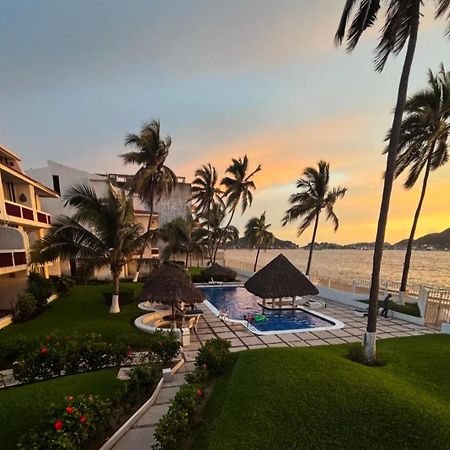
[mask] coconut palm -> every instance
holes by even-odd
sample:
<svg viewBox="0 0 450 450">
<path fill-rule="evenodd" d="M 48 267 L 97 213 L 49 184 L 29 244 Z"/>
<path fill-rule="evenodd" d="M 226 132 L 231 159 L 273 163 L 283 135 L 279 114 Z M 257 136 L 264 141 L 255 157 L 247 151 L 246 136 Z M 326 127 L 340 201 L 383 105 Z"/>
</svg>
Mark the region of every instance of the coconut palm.
<svg viewBox="0 0 450 450">
<path fill-rule="evenodd" d="M 197 216 L 205 220 L 206 227 L 209 234 L 210 228 L 210 214 L 213 203 L 222 203 L 222 192 L 218 184 L 218 178 L 216 169 L 209 163 L 196 170 L 194 179 L 191 186 L 192 195 L 190 199 L 192 202 L 195 208 Z M 210 260 L 212 259 L 213 247 L 209 238 L 208 240 L 206 249 Z"/>
<path fill-rule="evenodd" d="M 424 90 L 417 93 L 407 100 L 405 110 L 406 116 L 402 122 L 400 143 L 397 156 L 396 177 L 408 170 L 407 178 L 404 183 L 405 189 L 411 189 L 417 182 L 422 172 L 424 173 L 421 191 L 408 240 L 400 289 L 400 297 L 403 298 L 406 292 L 412 249 L 415 233 L 427 188 L 430 172 L 436 170 L 447 162 L 449 158 L 448 145 L 448 138 L 450 130 L 450 73 L 446 72 L 442 64 L 439 74 L 435 75 L 430 70 L 428 74 L 428 87 Z"/>
<path fill-rule="evenodd" d="M 239 203 L 241 203 L 242 214 L 246 211 L 247 207 L 251 206 L 253 198 L 252 192 L 256 189 L 255 183 L 252 179 L 255 174 L 261 170 L 261 165 L 258 165 L 256 169 L 249 173 L 249 162 L 246 154 L 243 159 L 237 159 L 233 158 L 231 163 L 225 172 L 231 176 L 226 176 L 221 180 L 221 184 L 225 187 L 224 196 L 227 208 L 229 208 L 230 215 L 225 230 L 231 223 Z"/>
<path fill-rule="evenodd" d="M 165 193 L 170 194 L 173 190 L 177 181 L 176 175 L 165 163 L 168 156 L 171 143 L 171 138 L 168 136 L 162 140 L 160 136 L 160 121 L 153 120 L 152 122 L 145 122 L 142 127 L 139 135 L 133 134 L 128 134 L 125 139 L 125 147 L 131 146 L 136 150 L 120 155 L 125 164 L 137 164 L 141 166 L 134 175 L 131 187 L 131 192 L 136 193 L 141 201 L 149 207 L 149 214 L 147 232 L 151 229 L 152 218 L 155 204 L 161 197 Z M 143 260 L 144 248 L 138 260 L 134 283 L 138 280 L 140 270 Z"/>
<path fill-rule="evenodd" d="M 176 218 L 170 222 L 166 223 L 160 230 L 160 234 L 162 238 L 167 244 L 163 252 L 163 259 L 168 260 L 173 254 L 185 254 L 185 264 L 187 269 L 189 262 L 189 257 L 195 256 L 203 257 L 205 242 L 208 234 L 206 230 L 200 226 L 194 219 L 191 213 L 188 213 L 185 218 L 181 217 Z"/>
<path fill-rule="evenodd" d="M 66 204 L 74 207 L 76 211 L 72 217 L 62 216 L 56 219 L 46 236 L 37 242 L 33 250 L 33 262 L 42 263 L 58 259 L 67 260 L 76 259 L 77 265 L 85 275 L 91 274 L 96 270 L 108 267 L 111 273 L 114 286 L 110 313 L 120 313 L 119 298 L 119 278 L 123 268 L 139 252 L 148 245 L 152 231 L 143 232 L 142 227 L 134 221 L 134 214 L 132 197 L 117 193 L 110 184 L 104 197 L 98 197 L 94 190 L 87 184 L 80 184 L 70 187 L 65 195 Z"/>
<path fill-rule="evenodd" d="M 375 67 L 380 73 L 384 68 L 389 56 L 399 54 L 407 43 L 407 48 L 398 89 L 397 98 L 387 153 L 387 158 L 382 198 L 379 214 L 373 261 L 367 329 L 364 339 L 365 359 L 372 362 L 376 356 L 375 338 L 378 306 L 380 273 L 390 200 L 395 173 L 396 156 L 400 140 L 401 123 L 407 95 L 409 77 L 414 57 L 417 40 L 421 10 L 424 0 L 383 0 L 386 7 L 385 19 L 378 45 L 376 49 Z M 346 39 L 348 51 L 352 51 L 357 45 L 363 33 L 375 24 L 382 5 L 382 0 L 346 0 L 341 18 L 335 38 L 335 42 L 338 46 Z M 436 17 L 446 17 L 450 22 L 450 0 L 436 0 Z"/>
<path fill-rule="evenodd" d="M 314 222 L 314 226 L 313 231 L 306 270 L 306 275 L 310 274 L 313 251 L 319 222 L 319 216 L 324 208 L 326 212 L 326 220 L 331 220 L 334 225 L 334 231 L 337 231 L 339 224 L 338 218 L 334 212 L 334 206 L 337 200 L 343 198 L 347 190 L 345 187 L 329 188 L 329 163 L 322 160 L 318 162 L 318 169 L 311 167 L 307 167 L 303 173 L 303 177 L 298 180 L 296 186 L 300 190 L 289 197 L 289 203 L 293 206 L 287 210 L 282 220 L 282 225 L 285 226 L 289 223 L 300 218 L 303 220 L 298 227 L 298 237 Z"/>
<path fill-rule="evenodd" d="M 258 260 L 261 248 L 267 249 L 274 242 L 275 238 L 272 232 L 268 231 L 271 225 L 266 223 L 265 211 L 260 217 L 254 217 L 250 219 L 246 225 L 245 230 L 245 237 L 251 245 L 257 249 L 257 252 L 254 265 L 254 272 L 256 272 Z"/>
</svg>

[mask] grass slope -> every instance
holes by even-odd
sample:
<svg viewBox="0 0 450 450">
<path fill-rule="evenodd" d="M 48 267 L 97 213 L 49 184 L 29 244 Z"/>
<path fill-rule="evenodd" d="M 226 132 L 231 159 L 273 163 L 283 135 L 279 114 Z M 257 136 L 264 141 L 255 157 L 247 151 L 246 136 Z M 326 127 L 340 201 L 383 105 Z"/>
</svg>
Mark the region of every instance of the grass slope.
<svg viewBox="0 0 450 450">
<path fill-rule="evenodd" d="M 18 440 L 21 436 L 41 420 L 46 418 L 45 414 L 51 404 L 63 404 L 67 395 L 94 394 L 110 399 L 123 383 L 116 378 L 117 370 L 107 370 L 58 378 L 53 380 L 0 390 L 0 449 L 14 449 Z"/>
<path fill-rule="evenodd" d="M 348 449 L 450 449 L 450 336 L 437 335 L 384 340 L 379 343 L 379 351 L 388 362 L 388 366 L 373 368 L 354 363 L 344 358 L 349 345 L 312 348 L 271 348 L 240 353 L 233 371 L 218 381 L 204 411 L 204 418 L 196 434 L 193 449 L 227 450 L 250 449 L 323 449 L 327 448 Z"/>
<path fill-rule="evenodd" d="M 110 314 L 108 306 L 104 304 L 102 292 L 113 285 L 76 285 L 69 295 L 51 303 L 48 310 L 33 320 L 23 323 L 13 324 L 4 329 L 0 330 L 0 345 L 3 340 L 25 335 L 30 337 L 43 336 L 57 332 L 66 335 L 76 333 L 80 334 L 93 332 L 102 334 L 106 338 L 113 338 L 124 334 L 129 335 L 145 335 L 134 327 L 133 322 L 136 317 L 143 314 L 134 304 L 122 305 L 120 314 Z M 142 287 L 142 283 L 122 283 L 121 286 L 131 286 L 138 293 Z"/>
</svg>

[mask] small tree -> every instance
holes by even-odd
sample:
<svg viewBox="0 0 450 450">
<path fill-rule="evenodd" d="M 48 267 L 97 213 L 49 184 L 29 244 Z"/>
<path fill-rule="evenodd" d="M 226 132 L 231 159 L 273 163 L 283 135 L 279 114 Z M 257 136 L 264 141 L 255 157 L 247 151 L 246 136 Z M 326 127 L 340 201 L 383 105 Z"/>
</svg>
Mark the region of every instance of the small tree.
<svg viewBox="0 0 450 450">
<path fill-rule="evenodd" d="M 251 218 L 248 222 L 245 229 L 245 237 L 251 245 L 257 249 L 257 252 L 254 265 L 254 272 L 256 272 L 258 260 L 261 248 L 267 249 L 267 247 L 273 244 L 275 238 L 272 232 L 268 231 L 272 224 L 266 224 L 266 217 L 264 212 L 259 218 L 257 217 Z"/>
<path fill-rule="evenodd" d="M 118 192 L 109 184 L 105 197 L 99 198 L 93 189 L 87 184 L 80 184 L 70 187 L 65 196 L 66 204 L 75 208 L 76 212 L 72 217 L 62 216 L 58 217 L 46 236 L 37 242 L 33 251 L 34 262 L 42 263 L 58 259 L 67 260 L 75 258 L 82 273 L 88 275 L 101 268 L 109 267 L 112 277 L 114 286 L 110 313 L 120 313 L 119 298 L 119 277 L 124 266 L 149 243 L 153 232 L 142 233 L 142 227 L 134 221 L 134 214 L 132 197 Z"/>
</svg>

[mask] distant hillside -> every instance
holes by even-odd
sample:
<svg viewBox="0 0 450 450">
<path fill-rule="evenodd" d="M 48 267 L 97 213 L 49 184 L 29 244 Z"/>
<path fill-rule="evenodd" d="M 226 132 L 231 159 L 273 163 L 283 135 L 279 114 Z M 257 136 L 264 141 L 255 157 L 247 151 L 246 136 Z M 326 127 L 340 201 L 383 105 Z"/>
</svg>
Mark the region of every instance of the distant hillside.
<svg viewBox="0 0 450 450">
<path fill-rule="evenodd" d="M 296 249 L 300 247 L 296 244 L 287 240 L 282 240 L 275 238 L 274 244 L 268 248 L 275 249 Z M 243 237 L 227 244 L 225 248 L 234 249 L 248 249 L 253 248 L 246 239 Z"/>
<path fill-rule="evenodd" d="M 414 241 L 414 247 L 423 249 L 450 250 L 450 228 L 449 228 L 439 233 L 433 233 L 425 235 L 415 240 Z M 395 248 L 402 248 L 406 247 L 407 243 L 407 239 L 405 239 L 395 244 Z"/>
</svg>

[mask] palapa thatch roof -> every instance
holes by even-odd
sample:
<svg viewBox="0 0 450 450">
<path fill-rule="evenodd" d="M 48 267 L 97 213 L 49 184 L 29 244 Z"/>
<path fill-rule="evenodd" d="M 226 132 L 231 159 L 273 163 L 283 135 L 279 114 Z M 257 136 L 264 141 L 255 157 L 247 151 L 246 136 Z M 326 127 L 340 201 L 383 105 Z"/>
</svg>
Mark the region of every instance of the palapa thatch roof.
<svg viewBox="0 0 450 450">
<path fill-rule="evenodd" d="M 232 278 L 236 276 L 236 272 L 231 269 L 222 266 L 217 263 L 214 262 L 211 266 L 206 269 L 205 274 L 209 277 L 218 278 L 218 277 L 222 278 L 225 277 Z"/>
<path fill-rule="evenodd" d="M 160 303 L 170 305 L 174 303 L 183 302 L 190 304 L 202 302 L 205 298 L 204 293 L 195 287 L 193 283 L 189 280 L 186 274 L 183 270 L 173 265 L 163 264 L 160 268 L 156 269 L 150 276 L 144 284 L 143 290 L 139 295 L 139 300 Z"/>
<path fill-rule="evenodd" d="M 307 277 L 290 262 L 284 255 L 280 254 L 274 259 L 251 277 L 244 285 L 247 290 L 261 298 L 267 299 L 311 295 L 317 295 L 319 290 L 309 281 Z"/>
</svg>

